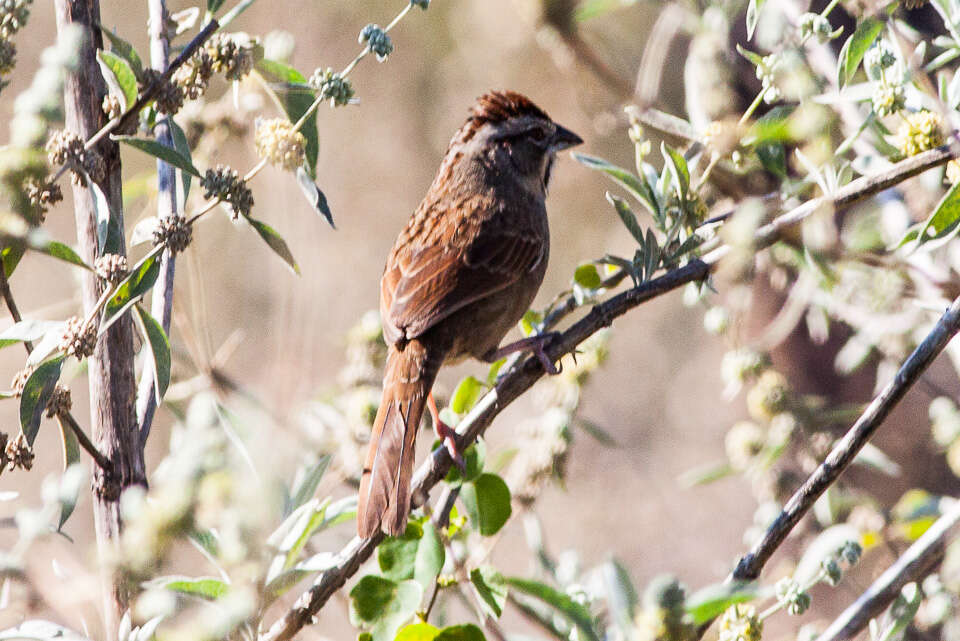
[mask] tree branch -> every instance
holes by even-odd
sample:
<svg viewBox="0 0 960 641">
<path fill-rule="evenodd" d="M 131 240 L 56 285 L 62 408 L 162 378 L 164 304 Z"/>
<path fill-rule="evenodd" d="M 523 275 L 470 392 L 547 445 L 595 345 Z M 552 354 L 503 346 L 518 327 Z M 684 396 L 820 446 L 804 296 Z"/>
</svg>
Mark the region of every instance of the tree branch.
<svg viewBox="0 0 960 641">
<path fill-rule="evenodd" d="M 132 587 L 105 560 L 115 557 L 121 528 L 120 495 L 128 487 L 145 484 L 144 458 L 135 426 L 134 399 L 135 395 L 134 350 L 132 323 L 129 316 L 120 320 L 102 335 L 88 361 L 92 438 L 98 449 L 112 465 L 106 470 L 95 466 L 92 480 L 94 517 L 99 553 L 103 562 L 105 639 L 111 641 L 117 638 L 120 617 L 127 607 Z M 121 167 L 118 144 L 106 139 L 92 143 L 94 134 L 104 127 L 106 118 L 102 110 L 102 101 L 107 90 L 96 59 L 96 50 L 103 46 L 98 0 L 55 0 L 58 31 L 74 24 L 82 30 L 84 39 L 77 53 L 77 68 L 67 76 L 64 87 L 65 117 L 66 127 L 87 141 L 88 148 L 94 147 L 103 159 L 106 170 L 100 186 L 107 199 L 113 222 L 119 234 L 117 253 L 124 253 Z M 93 264 L 98 254 L 96 211 L 88 189 L 81 185 L 74 185 L 74 208 L 80 254 L 88 264 Z M 96 307 L 105 285 L 94 273 L 86 273 L 82 281 L 82 297 L 86 314 Z"/>
<path fill-rule="evenodd" d="M 837 641 L 854 638 L 869 623 L 870 619 L 879 615 L 899 594 L 903 586 L 910 582 L 918 580 L 928 574 L 942 558 L 945 542 L 960 520 L 960 501 L 951 499 L 951 505 L 925 533 L 830 625 L 816 641 Z"/>
<path fill-rule="evenodd" d="M 730 250 L 729 246 L 719 246 L 685 265 L 621 293 L 594 307 L 548 346 L 547 352 L 552 361 L 574 351 L 577 346 L 597 331 L 612 324 L 613 320 L 649 300 L 690 283 L 704 280 Z M 942 165 L 958 154 L 947 145 L 907 159 L 876 175 L 855 180 L 832 195 L 810 200 L 757 230 L 753 241 L 757 250 L 773 244 L 783 230 L 800 222 L 824 207 L 840 208 L 875 194 L 935 166 Z M 312 586 L 300 596 L 292 608 L 261 637 L 261 641 L 287 641 L 311 621 L 323 605 L 370 556 L 384 537 L 382 532 L 369 539 L 354 538 L 340 551 L 338 564 L 319 575 Z M 492 390 L 482 397 L 457 426 L 462 448 L 466 448 L 480 436 L 504 408 L 532 387 L 545 374 L 536 357 L 528 357 L 510 365 Z M 452 462 L 445 448 L 438 448 L 417 470 L 412 483 L 412 508 L 422 506 L 430 490 L 444 478 Z M 958 318 L 960 323 L 960 302 L 957 302 Z"/>
<path fill-rule="evenodd" d="M 175 254 L 166 248 L 159 258 L 161 266 L 151 303 L 151 313 L 161 325 L 165 333 L 169 336 L 174 289 Z M 173 73 L 167 65 L 169 53 L 169 42 L 166 29 L 169 17 L 165 0 L 148 0 L 150 33 L 151 61 L 154 68 L 160 71 Z M 154 368 L 147 368 L 139 384 L 137 395 L 137 423 L 141 445 L 145 447 L 156 409 L 160 401 L 157 395 Z M 170 219 L 179 215 L 177 204 L 176 170 L 169 164 L 159 158 L 157 162 L 158 182 L 157 211 L 158 219 Z M 170 124 L 172 117 L 168 115 L 158 121 L 154 129 L 156 140 L 162 145 L 173 148 L 174 143 Z M 207 33 L 212 28 L 209 24 L 194 40 Z M 182 65 L 183 54 L 178 59 Z"/>
<path fill-rule="evenodd" d="M 958 297 L 926 337 L 901 366 L 896 375 L 866 409 L 842 439 L 837 443 L 824 461 L 792 496 L 776 520 L 769 526 L 762 539 L 755 544 L 749 553 L 741 558 L 731 576 L 732 580 L 752 580 L 758 577 L 764 565 L 797 523 L 813 505 L 820 496 L 840 475 L 921 375 L 946 346 L 960 328 L 960 297 Z"/>
</svg>

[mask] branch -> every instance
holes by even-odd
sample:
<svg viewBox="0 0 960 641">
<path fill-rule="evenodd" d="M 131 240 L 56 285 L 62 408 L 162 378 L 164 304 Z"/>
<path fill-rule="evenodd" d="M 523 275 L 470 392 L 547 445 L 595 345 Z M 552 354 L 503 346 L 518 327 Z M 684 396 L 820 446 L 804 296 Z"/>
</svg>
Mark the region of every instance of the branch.
<svg viewBox="0 0 960 641">
<path fill-rule="evenodd" d="M 204 27 L 186 46 L 181 53 L 156 80 L 143 90 L 137 100 L 121 116 L 110 121 L 92 136 L 85 145 L 85 149 L 90 149 L 104 137 L 116 130 L 124 130 L 134 119 L 139 118 L 140 112 L 166 83 L 175 71 L 187 61 L 221 26 L 215 19 L 211 19 Z M 163 29 L 163 24 L 153 27 Z"/>
<path fill-rule="evenodd" d="M 731 576 L 733 580 L 752 580 L 758 577 L 764 565 L 797 523 L 806 513 L 825 490 L 836 480 L 925 370 L 940 353 L 960 328 L 960 297 L 958 297 L 926 337 L 901 366 L 896 375 L 866 409 L 842 439 L 837 443 L 824 461 L 792 496 L 778 517 L 769 527 L 761 540 L 756 543 L 749 553 L 741 558 Z"/>
<path fill-rule="evenodd" d="M 869 620 L 879 615 L 899 594 L 903 586 L 928 574 L 942 558 L 947 537 L 960 521 L 960 501 L 951 500 L 951 505 L 935 523 L 849 607 L 831 624 L 816 641 L 836 641 L 853 638 L 868 624 Z"/>
<path fill-rule="evenodd" d="M 596 306 L 549 345 L 547 353 L 552 361 L 572 352 L 586 339 L 632 309 L 649 300 L 690 283 L 704 280 L 730 250 L 729 246 L 721 246 L 681 267 L 619 294 Z M 855 180 L 832 196 L 810 200 L 757 230 L 754 239 L 757 250 L 773 244 L 783 230 L 802 221 L 823 207 L 844 207 L 954 158 L 958 153 L 945 146 L 907 159 L 876 175 Z M 337 565 L 319 575 L 312 586 L 300 596 L 292 608 L 261 637 L 259 641 L 287 641 L 308 624 L 326 602 L 369 557 L 385 536 L 381 532 L 369 539 L 353 538 L 340 553 Z M 457 427 L 462 448 L 466 448 L 480 436 L 503 409 L 533 386 L 545 374 L 536 357 L 528 357 L 509 366 L 492 390 L 483 396 Z M 439 448 L 418 468 L 412 483 L 412 508 L 423 505 L 430 490 L 444 478 L 452 462 L 445 448 Z"/>
<path fill-rule="evenodd" d="M 148 0 L 150 33 L 151 61 L 154 68 L 164 72 L 165 78 L 188 57 L 185 50 L 173 65 L 167 66 L 169 51 L 169 41 L 166 29 L 169 17 L 165 0 Z M 159 259 L 161 266 L 154 290 L 151 306 L 151 313 L 160 324 L 164 332 L 169 336 L 174 291 L 175 253 L 164 249 Z M 156 389 L 154 368 L 146 368 L 137 389 L 137 424 L 141 446 L 145 447 L 156 409 L 160 401 Z M 176 170 L 169 164 L 158 158 L 157 163 L 158 182 L 157 217 L 161 220 L 173 218 L 178 215 L 177 202 Z M 161 145 L 172 148 L 174 144 L 170 124 L 171 116 L 167 115 L 157 123 L 154 129 L 155 137 Z M 202 43 L 215 29 L 212 21 L 191 42 Z"/>
</svg>

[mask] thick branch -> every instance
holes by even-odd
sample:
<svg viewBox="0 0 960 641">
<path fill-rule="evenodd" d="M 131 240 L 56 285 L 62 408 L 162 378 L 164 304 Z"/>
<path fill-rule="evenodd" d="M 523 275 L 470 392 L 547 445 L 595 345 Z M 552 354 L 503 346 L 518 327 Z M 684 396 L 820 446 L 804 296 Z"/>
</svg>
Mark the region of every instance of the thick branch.
<svg viewBox="0 0 960 641">
<path fill-rule="evenodd" d="M 580 343 L 624 314 L 646 301 L 690 283 L 704 280 L 731 248 L 720 246 L 686 265 L 617 295 L 594 307 L 550 345 L 547 351 L 552 360 L 572 352 Z M 944 164 L 956 156 L 956 152 L 945 146 L 910 158 L 875 176 L 861 178 L 852 182 L 832 196 L 811 200 L 760 228 L 755 235 L 755 246 L 759 249 L 774 244 L 783 230 L 802 221 L 823 207 L 840 208 L 884 190 L 932 167 Z M 339 563 L 319 576 L 308 590 L 302 594 L 292 608 L 261 637 L 261 641 L 284 641 L 290 639 L 311 620 L 326 602 L 369 557 L 383 538 L 382 532 L 371 539 L 353 538 L 339 554 Z M 458 426 L 463 448 L 476 440 L 506 406 L 532 387 L 545 374 L 536 357 L 530 357 L 516 363 L 503 374 L 495 387 L 480 400 Z M 445 448 L 438 448 L 419 468 L 413 479 L 412 504 L 417 507 L 423 504 L 429 491 L 444 478 L 452 463 Z"/>
<path fill-rule="evenodd" d="M 764 565 L 797 523 L 827 488 L 836 480 L 925 370 L 940 353 L 960 328 L 960 298 L 957 298 L 923 341 L 905 361 L 895 376 L 867 408 L 842 439 L 837 443 L 824 461 L 794 494 L 789 500 L 781 513 L 747 555 L 743 556 L 731 576 L 732 580 L 752 580 L 758 577 Z"/>
<path fill-rule="evenodd" d="M 109 471 L 94 467 L 93 484 L 95 526 L 101 559 L 113 558 L 121 527 L 119 498 L 124 488 L 145 483 L 143 453 L 137 437 L 134 410 L 135 383 L 133 337 L 129 316 L 116 323 L 102 336 L 88 361 L 92 436 L 97 448 L 111 464 Z M 102 46 L 98 0 L 55 0 L 58 30 L 74 24 L 83 30 L 84 41 L 78 52 L 78 67 L 66 79 L 64 91 L 66 127 L 88 141 L 103 127 L 106 119 L 101 107 L 106 88 L 96 60 L 96 50 Z M 90 145 L 104 160 L 106 171 L 100 186 L 106 196 L 120 236 L 117 251 L 124 252 L 120 158 L 117 143 L 101 139 L 98 144 Z M 98 255 L 95 206 L 86 187 L 75 185 L 73 189 L 75 214 L 80 254 L 90 265 Z M 116 638 L 120 616 L 127 607 L 130 588 L 117 574 L 105 569 L 105 637 L 108 641 Z M 82 296 L 85 312 L 93 311 L 105 286 L 93 273 L 83 275 Z"/>
<path fill-rule="evenodd" d="M 891 566 L 850 606 L 830 625 L 817 641 L 837 641 L 853 638 L 868 625 L 869 621 L 880 614 L 899 594 L 904 585 L 910 582 L 919 580 L 930 572 L 942 558 L 947 538 L 960 521 L 960 501 L 950 500 L 951 505 L 939 519 Z"/>
</svg>

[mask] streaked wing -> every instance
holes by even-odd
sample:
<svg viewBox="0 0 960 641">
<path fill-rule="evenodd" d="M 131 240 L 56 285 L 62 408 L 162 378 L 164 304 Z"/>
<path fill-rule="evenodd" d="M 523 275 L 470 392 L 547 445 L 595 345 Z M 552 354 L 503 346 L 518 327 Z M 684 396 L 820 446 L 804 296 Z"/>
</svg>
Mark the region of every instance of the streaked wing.
<svg viewBox="0 0 960 641">
<path fill-rule="evenodd" d="M 408 338 L 416 337 L 440 321 L 469 304 L 486 297 L 508 286 L 536 267 L 543 259 L 544 241 L 535 233 L 504 229 L 501 225 L 487 224 L 480 228 L 480 233 L 464 248 L 445 243 L 421 247 L 404 247 L 393 253 L 381 282 L 381 309 L 387 340 L 393 342 L 404 335 Z"/>
</svg>

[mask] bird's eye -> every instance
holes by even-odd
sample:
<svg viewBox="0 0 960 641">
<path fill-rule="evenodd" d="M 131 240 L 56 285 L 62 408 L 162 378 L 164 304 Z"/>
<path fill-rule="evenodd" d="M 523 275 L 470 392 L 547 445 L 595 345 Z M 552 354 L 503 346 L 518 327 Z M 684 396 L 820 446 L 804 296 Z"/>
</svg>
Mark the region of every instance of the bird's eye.
<svg viewBox="0 0 960 641">
<path fill-rule="evenodd" d="M 544 128 L 537 127 L 530 130 L 528 134 L 531 139 L 537 142 L 543 141 L 547 137 L 547 133 Z"/>
</svg>

